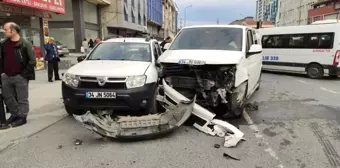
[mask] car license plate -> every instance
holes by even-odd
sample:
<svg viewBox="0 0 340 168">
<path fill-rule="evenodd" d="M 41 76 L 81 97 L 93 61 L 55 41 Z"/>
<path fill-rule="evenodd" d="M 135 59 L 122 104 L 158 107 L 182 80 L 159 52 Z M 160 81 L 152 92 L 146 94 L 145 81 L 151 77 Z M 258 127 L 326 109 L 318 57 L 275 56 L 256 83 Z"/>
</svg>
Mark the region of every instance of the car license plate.
<svg viewBox="0 0 340 168">
<path fill-rule="evenodd" d="M 88 99 L 112 99 L 116 98 L 116 93 L 114 92 L 86 92 L 85 98 L 86 97 Z"/>
</svg>

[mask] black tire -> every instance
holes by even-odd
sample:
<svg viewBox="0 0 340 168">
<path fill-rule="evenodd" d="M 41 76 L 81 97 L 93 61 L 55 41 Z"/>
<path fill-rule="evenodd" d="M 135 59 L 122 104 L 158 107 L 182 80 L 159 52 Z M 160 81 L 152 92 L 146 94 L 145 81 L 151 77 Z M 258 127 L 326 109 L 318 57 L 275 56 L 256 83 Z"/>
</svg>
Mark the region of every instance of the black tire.
<svg viewBox="0 0 340 168">
<path fill-rule="evenodd" d="M 311 64 L 309 65 L 308 65 L 307 69 L 306 67 L 307 75 L 308 77 L 314 79 L 318 79 L 323 78 L 324 74 L 324 70 L 322 66 L 318 64 Z"/>
<path fill-rule="evenodd" d="M 76 109 L 66 105 L 64 105 L 66 112 L 70 115 L 74 115 L 72 114 L 77 115 L 82 115 L 86 113 L 86 111 L 81 109 Z"/>
<path fill-rule="evenodd" d="M 150 114 L 154 114 L 158 113 L 158 103 L 156 98 L 157 94 L 157 92 L 156 90 L 153 96 L 147 106 L 145 110 L 146 112 L 146 113 Z"/>
</svg>

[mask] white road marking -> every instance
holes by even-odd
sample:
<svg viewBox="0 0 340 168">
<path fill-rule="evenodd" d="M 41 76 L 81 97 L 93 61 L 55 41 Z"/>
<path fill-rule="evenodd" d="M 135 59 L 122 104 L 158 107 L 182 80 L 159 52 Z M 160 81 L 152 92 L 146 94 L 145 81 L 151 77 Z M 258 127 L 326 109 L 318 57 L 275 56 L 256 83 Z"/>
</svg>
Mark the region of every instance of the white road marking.
<svg viewBox="0 0 340 168">
<path fill-rule="evenodd" d="M 297 80 L 298 82 L 306 84 L 310 84 L 308 82 L 301 80 Z"/>
<path fill-rule="evenodd" d="M 249 115 L 246 111 L 245 109 L 243 112 L 243 116 L 246 121 L 249 125 L 249 128 L 254 131 L 256 139 L 257 138 L 261 138 L 262 142 L 269 147 L 263 151 L 267 152 L 271 157 L 272 157 L 280 162 L 280 165 L 277 166 L 280 168 L 284 168 L 284 167 L 281 160 L 279 158 L 276 154 L 276 152 L 271 148 L 270 147 L 268 141 L 265 140 L 263 136 L 260 132 L 258 127 L 255 125 L 253 121 Z"/>
<path fill-rule="evenodd" d="M 320 87 L 320 89 L 325 91 L 328 92 L 335 94 L 336 94 L 338 93 L 332 90 L 326 89 L 328 88 Z"/>
</svg>

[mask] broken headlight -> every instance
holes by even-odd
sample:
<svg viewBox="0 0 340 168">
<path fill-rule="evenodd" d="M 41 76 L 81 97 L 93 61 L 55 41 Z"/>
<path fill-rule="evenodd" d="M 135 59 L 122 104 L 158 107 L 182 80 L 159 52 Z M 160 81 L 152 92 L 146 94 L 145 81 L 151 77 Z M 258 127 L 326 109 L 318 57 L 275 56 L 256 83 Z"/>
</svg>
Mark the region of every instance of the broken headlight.
<svg viewBox="0 0 340 168">
<path fill-rule="evenodd" d="M 63 82 L 65 82 L 66 85 L 73 87 L 78 87 L 79 81 L 79 80 L 78 76 L 77 76 L 73 74 L 67 73 L 64 75 Z"/>
<path fill-rule="evenodd" d="M 142 76 L 132 76 L 128 77 L 127 81 L 126 82 L 126 86 L 128 89 L 140 87 L 144 86 L 144 85 L 146 81 L 146 76 L 144 75 L 140 75 Z"/>
</svg>

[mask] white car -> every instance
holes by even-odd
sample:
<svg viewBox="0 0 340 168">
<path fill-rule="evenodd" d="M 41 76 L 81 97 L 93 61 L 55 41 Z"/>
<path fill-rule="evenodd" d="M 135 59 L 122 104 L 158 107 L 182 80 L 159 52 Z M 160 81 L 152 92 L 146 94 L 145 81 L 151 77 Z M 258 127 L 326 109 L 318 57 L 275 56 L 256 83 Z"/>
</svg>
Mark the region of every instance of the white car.
<svg viewBox="0 0 340 168">
<path fill-rule="evenodd" d="M 99 44 L 80 62 L 72 67 L 65 73 L 62 85 L 62 95 L 66 111 L 70 114 L 82 115 L 91 110 L 104 109 L 108 108 L 116 110 L 127 110 L 131 111 L 144 110 L 151 113 L 154 111 L 156 99 L 155 97 L 158 79 L 158 74 L 155 63 L 162 52 L 156 40 L 143 38 L 114 38 L 103 41 Z"/>
<path fill-rule="evenodd" d="M 211 109 L 217 114 L 228 116 L 238 117 L 242 115 L 244 102 L 248 98 L 259 88 L 261 75 L 262 61 L 262 48 L 256 30 L 242 26 L 230 25 L 211 25 L 209 26 L 195 26 L 183 28 L 175 38 L 169 47 L 164 47 L 167 49 L 157 61 L 157 66 L 161 67 L 162 71 L 162 78 L 175 90 L 189 99 L 193 99 L 197 95 L 197 104 L 207 109 Z M 200 113 L 194 110 L 200 110 L 195 105 L 193 113 Z"/>
</svg>

